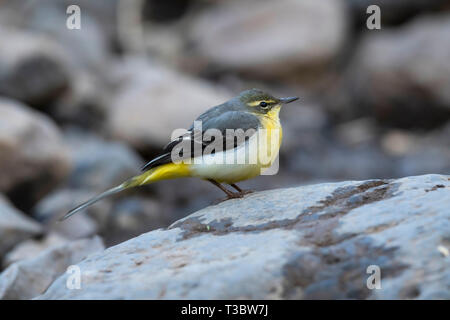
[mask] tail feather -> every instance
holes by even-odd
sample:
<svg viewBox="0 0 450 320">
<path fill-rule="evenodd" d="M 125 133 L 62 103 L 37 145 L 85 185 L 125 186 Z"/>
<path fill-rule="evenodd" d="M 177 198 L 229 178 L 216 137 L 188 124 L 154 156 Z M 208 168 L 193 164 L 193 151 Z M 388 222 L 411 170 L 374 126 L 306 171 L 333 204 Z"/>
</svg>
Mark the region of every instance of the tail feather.
<svg viewBox="0 0 450 320">
<path fill-rule="evenodd" d="M 188 176 L 189 172 L 185 164 L 176 164 L 170 163 L 158 167 L 152 168 L 148 170 L 140 175 L 131 178 L 120 185 L 116 187 L 110 189 L 104 192 L 85 202 L 66 213 L 63 217 L 59 219 L 61 221 L 66 219 L 78 212 L 95 203 L 103 199 L 104 198 L 122 191 L 126 189 L 143 185 L 162 180 Z"/>
<path fill-rule="evenodd" d="M 125 189 L 125 187 L 121 185 L 118 186 L 110 189 L 96 196 L 89 200 L 74 208 L 68 212 L 61 218 L 58 220 L 62 221 L 68 218 L 78 212 L 95 203 L 103 199 L 104 198 L 119 192 Z"/>
</svg>

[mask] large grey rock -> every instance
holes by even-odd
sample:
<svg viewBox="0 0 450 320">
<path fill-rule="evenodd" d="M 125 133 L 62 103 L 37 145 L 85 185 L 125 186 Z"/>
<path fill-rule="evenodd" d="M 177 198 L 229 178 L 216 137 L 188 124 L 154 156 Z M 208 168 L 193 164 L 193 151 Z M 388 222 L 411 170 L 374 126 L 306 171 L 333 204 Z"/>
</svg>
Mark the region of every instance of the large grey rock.
<svg viewBox="0 0 450 320">
<path fill-rule="evenodd" d="M 366 298 L 371 299 L 392 298 L 450 298 L 449 222 L 450 212 L 450 175 L 425 175 L 394 180 L 376 180 L 329 183 L 261 192 L 203 209 L 175 223 L 167 230 L 158 230 L 150 232 L 94 255 L 78 264 L 81 270 L 81 290 L 70 290 L 66 288 L 67 275 L 63 275 L 54 282 L 40 299 L 163 299 L 186 298 L 190 299 L 283 298 Z M 367 280 L 370 275 L 366 271 L 371 264 L 381 268 L 381 289 L 368 289 Z"/>
<path fill-rule="evenodd" d="M 14 208 L 8 200 L 4 196 L 0 194 L 0 259 L 8 250 L 21 241 L 41 233 L 42 229 L 39 224 L 28 217 L 18 210 Z"/>
<path fill-rule="evenodd" d="M 346 28 L 347 16 L 343 1 L 332 0 L 320 1 L 308 0 L 304 1 L 288 0 L 275 1 L 248 0 L 244 1 L 230 1 L 222 2 L 196 17 L 191 33 L 194 49 L 213 63 L 225 68 L 251 72 L 264 75 L 277 75 L 295 72 L 300 68 L 309 69 L 314 68 L 318 69 L 331 61 L 339 52 L 346 38 Z"/>
<path fill-rule="evenodd" d="M 69 242 L 64 244 L 51 247 L 33 258 L 25 259 L 11 265 L 0 274 L 0 299 L 30 299 L 44 292 L 52 282 L 55 279 L 66 271 L 68 267 L 77 263 L 83 259 L 94 253 L 104 249 L 101 239 L 98 237 L 90 239 L 85 239 Z"/>
<path fill-rule="evenodd" d="M 15 194 L 22 202 L 26 199 L 33 201 L 42 196 L 55 186 L 68 173 L 70 166 L 67 149 L 63 142 L 60 132 L 52 120 L 44 115 L 34 111 L 22 104 L 8 99 L 0 99 L 0 173 L 0 191 L 11 192 L 16 188 L 21 187 Z"/>
</svg>

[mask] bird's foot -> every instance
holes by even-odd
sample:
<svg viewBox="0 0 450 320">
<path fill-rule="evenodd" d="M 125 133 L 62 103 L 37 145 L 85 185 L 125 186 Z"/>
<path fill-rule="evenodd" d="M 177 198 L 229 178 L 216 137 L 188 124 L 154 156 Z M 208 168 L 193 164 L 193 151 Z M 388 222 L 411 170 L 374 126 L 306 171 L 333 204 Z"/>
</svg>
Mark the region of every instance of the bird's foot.
<svg viewBox="0 0 450 320">
<path fill-rule="evenodd" d="M 227 196 L 226 198 L 215 201 L 214 204 L 218 204 L 231 199 L 235 199 L 242 198 L 247 194 L 253 193 L 255 191 L 251 190 L 244 190 L 240 192 L 230 192 Z"/>
<path fill-rule="evenodd" d="M 214 201 L 213 204 L 216 205 L 220 203 L 224 202 L 228 200 L 233 199 L 243 198 L 244 194 L 238 192 L 234 193 L 230 192 L 229 195 L 228 193 L 226 198 L 225 198 Z"/>
<path fill-rule="evenodd" d="M 240 192 L 235 192 L 237 193 L 232 193 L 228 194 L 226 200 L 232 199 L 241 198 L 244 196 L 244 193 Z"/>
<path fill-rule="evenodd" d="M 243 195 L 241 196 L 247 195 L 245 194 L 250 194 L 256 192 L 253 190 L 243 190 L 239 193 Z"/>
<path fill-rule="evenodd" d="M 243 196 L 243 195 L 248 194 L 253 192 L 255 191 L 249 190 L 244 190 L 240 188 L 240 187 L 235 184 L 230 184 L 230 186 L 232 186 L 236 191 L 237 189 L 237 193 Z"/>
</svg>

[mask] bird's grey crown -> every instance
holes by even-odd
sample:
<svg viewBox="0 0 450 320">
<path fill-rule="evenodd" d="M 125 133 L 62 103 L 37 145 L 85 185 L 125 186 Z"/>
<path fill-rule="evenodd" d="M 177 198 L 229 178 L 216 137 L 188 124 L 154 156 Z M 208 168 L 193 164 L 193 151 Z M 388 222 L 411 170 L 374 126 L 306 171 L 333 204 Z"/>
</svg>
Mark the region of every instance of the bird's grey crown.
<svg viewBox="0 0 450 320">
<path fill-rule="evenodd" d="M 252 89 L 246 90 L 240 93 L 238 97 L 241 102 L 246 103 L 254 101 L 258 101 L 271 100 L 277 101 L 279 100 L 268 93 L 264 91 L 259 89 L 254 88 Z"/>
</svg>

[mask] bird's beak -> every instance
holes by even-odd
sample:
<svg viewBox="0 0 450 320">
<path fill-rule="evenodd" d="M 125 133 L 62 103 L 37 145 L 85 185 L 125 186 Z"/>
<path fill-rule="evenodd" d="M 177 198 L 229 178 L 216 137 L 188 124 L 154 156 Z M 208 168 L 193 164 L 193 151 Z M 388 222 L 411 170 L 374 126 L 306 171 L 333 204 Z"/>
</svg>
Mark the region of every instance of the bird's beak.
<svg viewBox="0 0 450 320">
<path fill-rule="evenodd" d="M 300 98 L 298 97 L 284 97 L 286 98 L 281 98 L 279 99 L 282 104 L 286 104 L 297 100 Z"/>
</svg>

